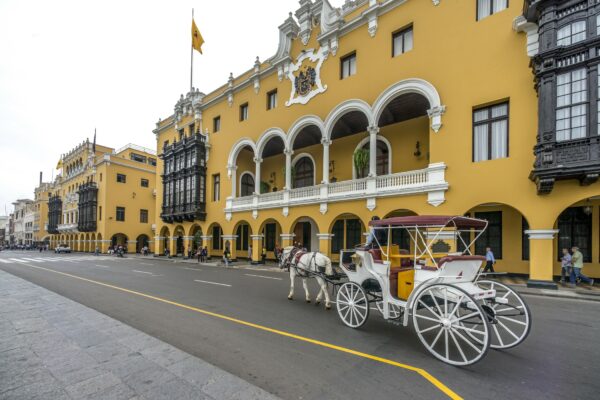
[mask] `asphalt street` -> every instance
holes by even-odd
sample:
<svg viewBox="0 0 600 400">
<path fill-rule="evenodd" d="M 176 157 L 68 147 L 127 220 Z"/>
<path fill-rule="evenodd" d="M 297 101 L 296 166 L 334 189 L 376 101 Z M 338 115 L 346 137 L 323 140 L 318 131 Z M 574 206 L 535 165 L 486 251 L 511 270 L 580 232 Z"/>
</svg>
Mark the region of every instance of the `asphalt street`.
<svg viewBox="0 0 600 400">
<path fill-rule="evenodd" d="M 426 399 L 447 398 L 444 387 L 461 397 L 472 399 L 517 399 L 548 398 L 589 399 L 598 397 L 600 390 L 597 374 L 600 355 L 600 310 L 598 303 L 531 296 L 525 297 L 533 314 L 532 332 L 527 340 L 515 349 L 490 352 L 480 363 L 466 368 L 453 367 L 436 360 L 425 350 L 413 330 L 384 321 L 378 312 L 373 309 L 366 325 L 357 330 L 344 327 L 335 310 L 327 311 L 323 307 L 305 303 L 301 283 L 297 281 L 295 301 L 286 300 L 290 282 L 287 273 L 246 267 L 228 268 L 180 263 L 149 257 L 145 259 L 107 257 L 84 254 L 58 255 L 47 253 L 4 251 L 0 253 L 0 269 L 20 277 L 101 312 L 213 364 L 284 399 Z M 427 379 L 413 368 L 423 369 L 433 378 Z M 316 296 L 316 284 L 310 283 L 312 298 Z M 352 354 L 352 350 L 363 353 L 369 357 Z"/>
</svg>

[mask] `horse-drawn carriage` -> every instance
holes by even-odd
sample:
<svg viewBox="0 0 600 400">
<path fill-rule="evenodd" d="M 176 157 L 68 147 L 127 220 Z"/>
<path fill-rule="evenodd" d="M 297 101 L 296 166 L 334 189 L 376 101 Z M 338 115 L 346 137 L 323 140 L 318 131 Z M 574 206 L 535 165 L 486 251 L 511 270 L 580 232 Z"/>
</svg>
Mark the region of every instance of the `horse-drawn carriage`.
<svg viewBox="0 0 600 400">
<path fill-rule="evenodd" d="M 411 319 L 416 333 L 427 350 L 440 360 L 453 365 L 470 365 L 482 359 L 490 347 L 497 349 L 511 348 L 521 343 L 528 336 L 531 326 L 531 315 L 526 303 L 512 288 L 498 282 L 484 279 L 481 267 L 485 257 L 471 255 L 470 249 L 487 227 L 487 221 L 458 216 L 409 216 L 370 221 L 372 243 L 355 249 L 342 251 L 339 264 L 344 276 L 332 278 L 333 268 L 323 261 L 321 271 L 313 255 L 314 267 L 310 269 L 310 259 L 304 277 L 315 276 L 319 280 L 321 288 L 317 302 L 324 293 L 327 307 L 329 300 L 328 292 L 323 293 L 324 282 L 330 282 L 337 288 L 336 303 L 338 315 L 344 324 L 357 329 L 366 323 L 373 303 L 386 320 L 396 320 L 406 327 Z M 302 274 L 296 265 L 295 274 Z M 399 241 L 406 247 L 401 250 Z"/>
</svg>

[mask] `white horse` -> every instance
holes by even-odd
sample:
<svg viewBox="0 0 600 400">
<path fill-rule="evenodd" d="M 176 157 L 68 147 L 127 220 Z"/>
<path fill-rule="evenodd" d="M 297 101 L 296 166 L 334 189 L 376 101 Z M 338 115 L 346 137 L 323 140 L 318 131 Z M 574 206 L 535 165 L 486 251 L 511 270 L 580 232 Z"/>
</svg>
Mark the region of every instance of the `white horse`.
<svg viewBox="0 0 600 400">
<path fill-rule="evenodd" d="M 306 302 L 310 304 L 311 300 L 307 285 L 307 278 L 315 277 L 320 287 L 320 290 L 317 296 L 315 305 L 319 305 L 324 294 L 325 298 L 325 306 L 328 311 L 331 307 L 329 294 L 325 280 L 322 278 L 320 269 L 324 268 L 325 275 L 329 276 L 333 275 L 333 268 L 330 259 L 321 253 L 315 252 L 304 253 L 297 261 L 295 255 L 293 246 L 284 248 L 280 259 L 280 268 L 288 267 L 290 274 L 290 291 L 288 297 L 289 300 L 293 300 L 295 276 L 302 277 L 303 286 L 306 296 Z"/>
</svg>

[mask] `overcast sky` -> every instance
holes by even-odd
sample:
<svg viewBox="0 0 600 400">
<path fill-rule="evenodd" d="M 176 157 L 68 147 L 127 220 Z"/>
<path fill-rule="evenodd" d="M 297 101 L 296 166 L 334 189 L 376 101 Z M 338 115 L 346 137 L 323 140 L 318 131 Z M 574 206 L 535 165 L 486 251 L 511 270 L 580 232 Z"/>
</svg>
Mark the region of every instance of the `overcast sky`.
<svg viewBox="0 0 600 400">
<path fill-rule="evenodd" d="M 86 0 L 0 0 L 0 216 L 12 210 L 11 202 L 18 198 L 32 198 L 41 170 L 45 181 L 50 181 L 59 156 L 87 138 L 92 140 L 95 127 L 97 131 L 97 143 L 118 148 L 130 142 L 154 149 L 156 144 L 152 131 L 157 120 L 169 116 L 180 94 L 189 89 L 191 18 L 191 8 L 195 8 L 195 20 L 205 40 L 204 55 L 194 54 L 194 85 L 206 94 L 225 83 L 230 71 L 237 75 L 251 68 L 257 55 L 262 61 L 276 53 L 278 41 L 278 27 L 298 5 L 298 0 L 198 0 L 194 1 L 180 0 L 168 2 L 123 0 L 90 1 Z M 345 0 L 330 0 L 332 6 L 341 6 Z"/>
</svg>

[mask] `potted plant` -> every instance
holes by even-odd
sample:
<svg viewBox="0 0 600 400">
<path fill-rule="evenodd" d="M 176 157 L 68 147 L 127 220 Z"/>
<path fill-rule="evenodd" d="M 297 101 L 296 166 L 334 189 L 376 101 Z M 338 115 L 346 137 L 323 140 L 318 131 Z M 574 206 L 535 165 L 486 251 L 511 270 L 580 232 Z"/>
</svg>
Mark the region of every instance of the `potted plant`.
<svg viewBox="0 0 600 400">
<path fill-rule="evenodd" d="M 366 176 L 366 168 L 368 168 L 370 155 L 369 150 L 365 149 L 357 149 L 353 155 L 353 160 L 355 168 L 357 172 L 357 177 L 361 178 Z"/>
<path fill-rule="evenodd" d="M 269 183 L 265 182 L 266 181 L 261 181 L 260 184 L 260 192 L 261 194 L 269 192 L 270 188 L 270 187 Z"/>
</svg>

